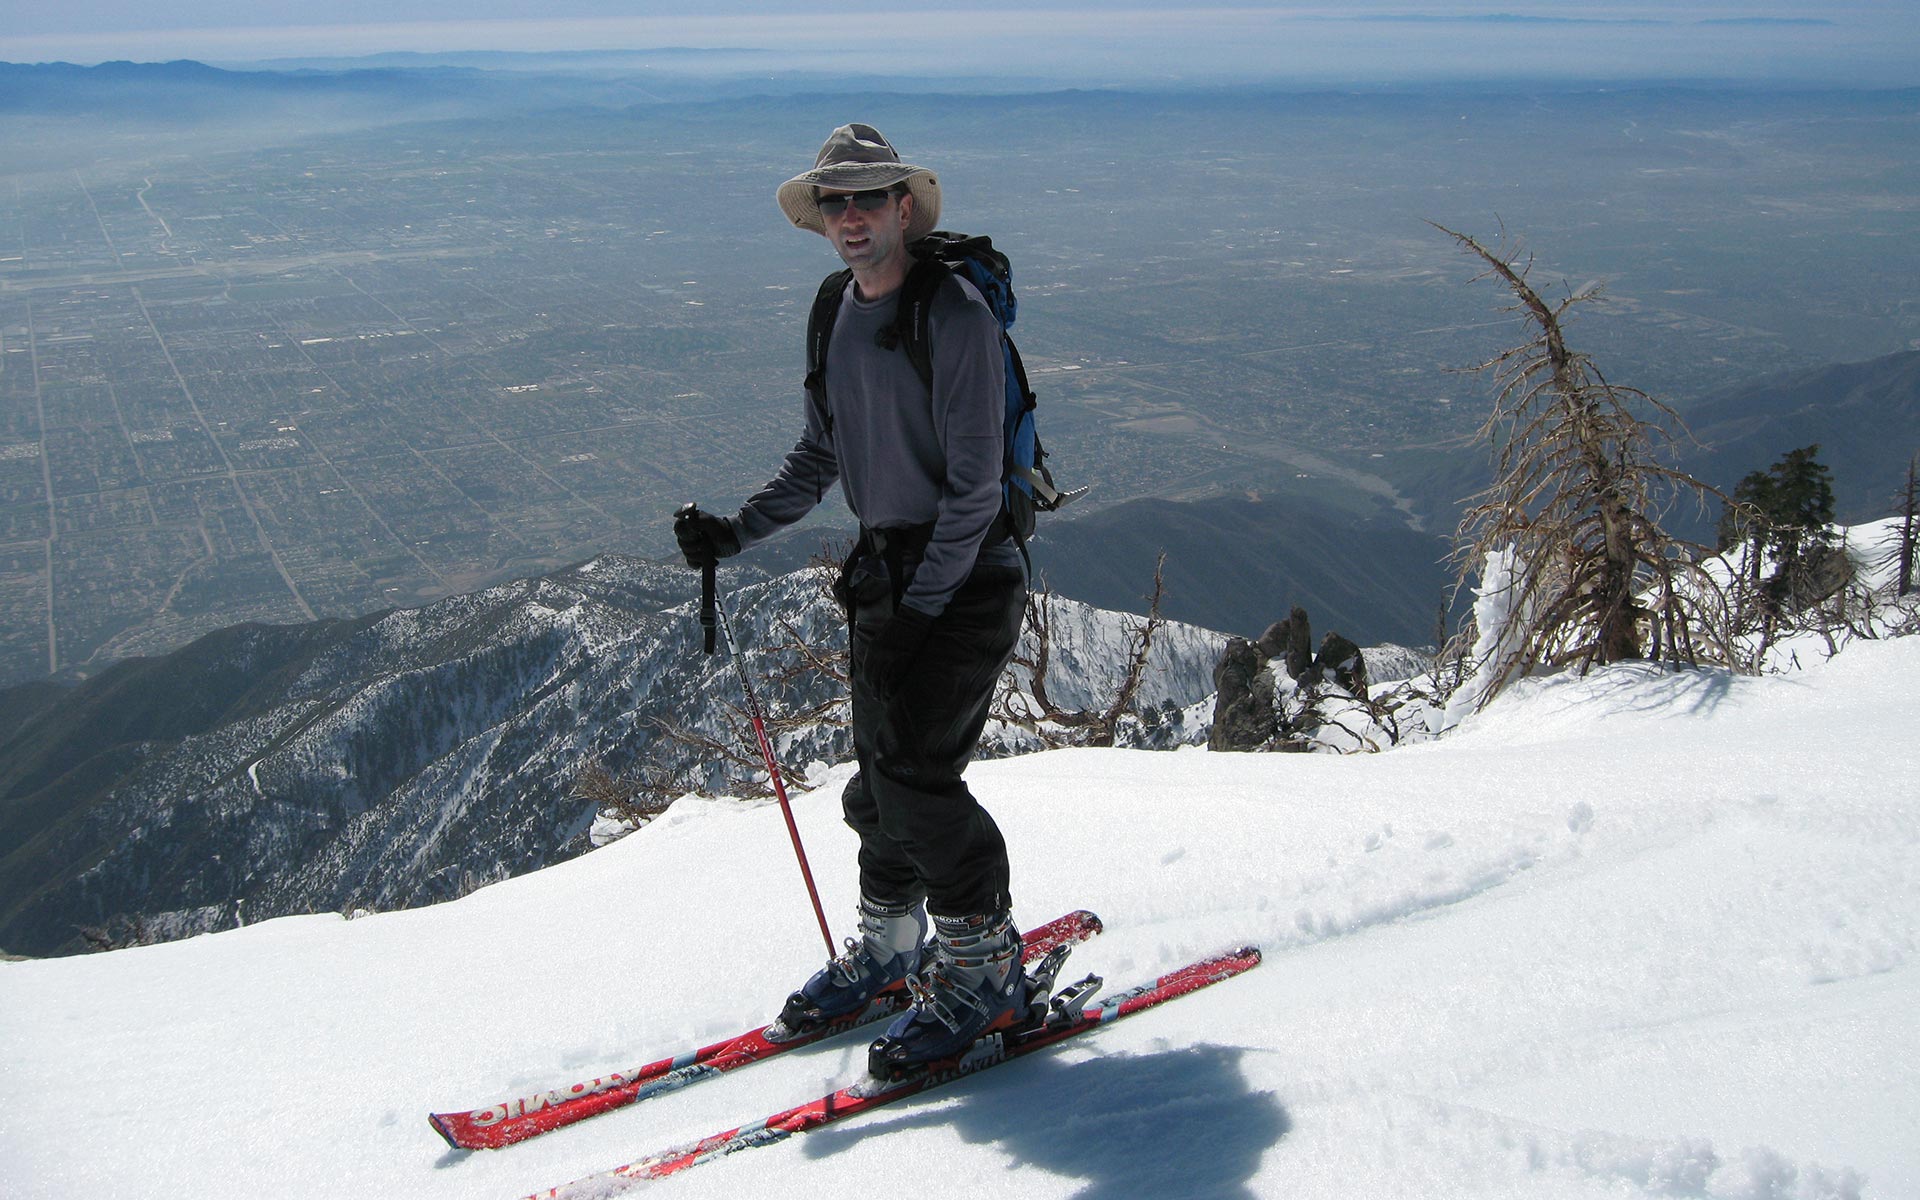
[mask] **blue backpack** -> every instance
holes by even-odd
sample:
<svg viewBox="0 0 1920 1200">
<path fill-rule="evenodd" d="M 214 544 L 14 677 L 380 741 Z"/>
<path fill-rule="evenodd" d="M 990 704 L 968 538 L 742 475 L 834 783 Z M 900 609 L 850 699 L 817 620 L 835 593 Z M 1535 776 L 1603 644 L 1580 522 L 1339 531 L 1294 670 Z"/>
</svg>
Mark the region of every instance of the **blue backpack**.
<svg viewBox="0 0 1920 1200">
<path fill-rule="evenodd" d="M 908 247 L 915 261 L 902 288 L 895 323 L 881 335 L 884 345 L 903 347 L 921 380 L 931 390 L 932 372 L 929 315 L 936 293 L 954 274 L 966 278 L 979 292 L 1000 323 L 1005 364 L 1006 393 L 1004 422 L 1003 505 L 997 528 L 989 533 L 988 541 L 1012 538 L 1023 550 L 1034 529 L 1036 512 L 1056 510 L 1089 490 L 1085 487 L 1063 492 L 1055 486 L 1035 427 L 1035 401 L 1020 354 L 1006 330 L 1014 321 L 1017 307 L 1008 259 L 986 238 L 936 230 Z M 805 385 L 822 411 L 829 413 L 825 390 L 826 351 L 851 270 L 844 269 L 828 276 L 819 288 L 809 320 Z"/>
</svg>

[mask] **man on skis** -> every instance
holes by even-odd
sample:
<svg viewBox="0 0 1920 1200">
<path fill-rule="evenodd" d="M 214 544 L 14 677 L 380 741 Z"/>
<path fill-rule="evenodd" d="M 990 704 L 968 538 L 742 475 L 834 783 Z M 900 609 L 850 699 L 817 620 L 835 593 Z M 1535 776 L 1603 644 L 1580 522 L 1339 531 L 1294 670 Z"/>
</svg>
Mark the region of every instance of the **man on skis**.
<svg viewBox="0 0 1920 1200">
<path fill-rule="evenodd" d="M 821 358 L 823 379 L 809 377 L 802 435 L 771 480 L 729 518 L 692 510 L 676 520 L 676 536 L 688 564 L 701 568 L 759 541 L 811 511 L 836 480 L 862 529 L 836 590 L 851 617 L 852 723 L 858 770 L 842 794 L 845 820 L 859 835 L 860 935 L 788 999 L 780 1023 L 797 1033 L 860 1009 L 880 990 L 907 981 L 916 1001 L 884 1035 L 887 1062 L 905 1068 L 953 1057 L 988 1032 L 1019 1022 L 1028 1008 L 1019 934 L 1010 917 L 1008 854 L 1001 833 L 961 778 L 986 721 L 992 692 L 1016 645 L 1027 595 L 1023 557 L 1002 517 L 1005 372 L 999 323 L 973 286 L 950 273 L 931 295 L 931 383 L 924 382 L 899 343 L 895 310 L 914 258 L 908 246 L 937 227 L 942 195 L 932 171 L 906 163 L 873 127 L 853 123 L 833 131 L 811 169 L 780 185 L 776 199 L 793 225 L 825 236 L 851 272 Z"/>
</svg>

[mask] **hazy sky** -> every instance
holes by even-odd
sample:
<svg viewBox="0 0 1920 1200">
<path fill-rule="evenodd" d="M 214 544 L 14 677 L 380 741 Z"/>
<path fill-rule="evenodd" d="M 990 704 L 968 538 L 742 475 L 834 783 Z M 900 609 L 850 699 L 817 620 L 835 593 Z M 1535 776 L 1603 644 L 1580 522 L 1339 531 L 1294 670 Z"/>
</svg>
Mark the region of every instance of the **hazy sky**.
<svg viewBox="0 0 1920 1200">
<path fill-rule="evenodd" d="M 272 58 L 371 54 L 384 51 L 641 49 L 684 46 L 776 49 L 788 68 L 888 73 L 954 66 L 969 72 L 1001 66 L 1020 74 L 1050 73 L 1065 79 L 1251 79 L 1355 82 L 1516 76 L 1735 79 L 1920 86 L 1920 1 L 1840 0 L 1831 5 L 1775 0 L 1494 0 L 1479 5 L 1418 0 L 1355 0 L 1334 6 L 1251 2 L 1179 10 L 1160 0 L 913 4 L 895 0 L 578 0 L 280 0 L 65 0 L 0 0 L 0 61 L 200 60 L 230 63 Z M 959 31 L 958 53 L 932 54 L 933 35 L 950 48 Z"/>
</svg>

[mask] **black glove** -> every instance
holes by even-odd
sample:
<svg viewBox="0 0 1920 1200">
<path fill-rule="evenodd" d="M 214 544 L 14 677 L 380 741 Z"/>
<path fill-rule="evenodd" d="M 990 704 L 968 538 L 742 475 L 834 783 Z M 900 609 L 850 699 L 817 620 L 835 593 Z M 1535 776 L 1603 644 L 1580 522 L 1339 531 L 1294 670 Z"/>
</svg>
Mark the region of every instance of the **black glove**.
<svg viewBox="0 0 1920 1200">
<path fill-rule="evenodd" d="M 679 547 L 688 566 L 695 568 L 704 568 L 716 564 L 719 559 L 738 554 L 741 548 L 737 537 L 725 519 L 689 506 L 676 514 L 674 530 Z"/>
<path fill-rule="evenodd" d="M 860 680 L 870 692 L 884 702 L 890 702 L 903 684 L 930 633 L 934 618 L 914 608 L 899 605 L 868 647 L 860 664 Z"/>
</svg>

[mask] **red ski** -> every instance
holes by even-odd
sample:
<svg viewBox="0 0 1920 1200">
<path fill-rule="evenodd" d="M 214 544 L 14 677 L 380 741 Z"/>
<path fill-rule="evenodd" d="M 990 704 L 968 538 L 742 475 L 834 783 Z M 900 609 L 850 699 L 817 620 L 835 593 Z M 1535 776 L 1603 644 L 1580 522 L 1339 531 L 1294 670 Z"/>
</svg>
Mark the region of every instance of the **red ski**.
<svg viewBox="0 0 1920 1200">
<path fill-rule="evenodd" d="M 763 1027 L 681 1055 L 558 1088 L 517 1096 L 474 1110 L 430 1114 L 430 1124 L 456 1149 L 498 1149 L 556 1129 L 840 1034 L 904 1010 L 911 1002 L 903 984 L 880 993 L 866 1008 L 808 1033 L 775 1039 L 773 1027 Z M 1096 915 L 1082 910 L 1064 915 L 1023 935 L 1024 960 L 1037 960 L 1058 946 L 1083 942 L 1102 930 Z"/>
<path fill-rule="evenodd" d="M 776 1141 L 857 1115 L 1040 1050 L 1138 1012 L 1246 972 L 1262 960 L 1257 948 L 1247 947 L 1190 964 L 1155 981 L 1086 1006 L 1086 1000 L 1102 985 L 1098 977 L 1089 977 L 1055 997 L 1047 1020 L 1031 1028 L 989 1035 L 960 1058 L 894 1084 L 870 1079 L 751 1124 L 732 1129 L 524 1198 L 528 1200 L 582 1200 L 615 1196 L 644 1181 L 658 1180 L 717 1157 Z"/>
</svg>

